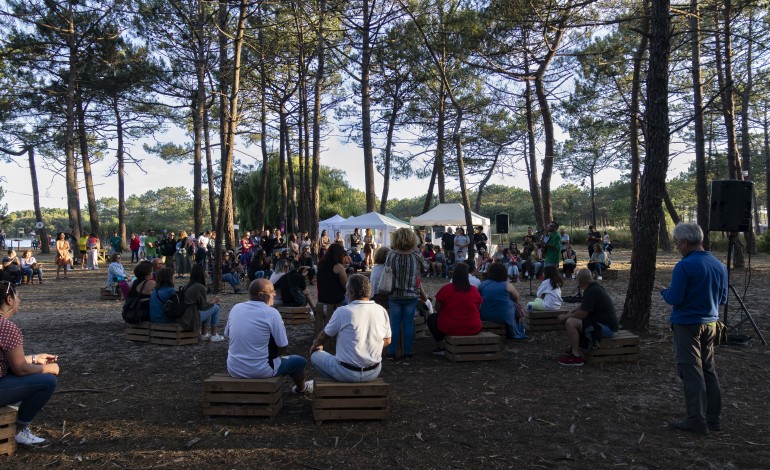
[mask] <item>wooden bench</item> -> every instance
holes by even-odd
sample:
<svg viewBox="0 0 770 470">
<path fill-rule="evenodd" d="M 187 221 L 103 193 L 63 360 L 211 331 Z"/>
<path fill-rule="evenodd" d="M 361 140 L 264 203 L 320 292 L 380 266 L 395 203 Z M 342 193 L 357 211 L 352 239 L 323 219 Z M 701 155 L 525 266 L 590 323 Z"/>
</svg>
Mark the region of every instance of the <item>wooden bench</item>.
<svg viewBox="0 0 770 470">
<path fill-rule="evenodd" d="M 203 410 L 204 416 L 257 416 L 274 418 L 282 407 L 283 383 L 283 377 L 275 377 L 263 379 L 246 379 L 234 378 L 225 373 L 216 373 L 204 381 Z"/>
<path fill-rule="evenodd" d="M 120 291 L 116 286 L 114 292 L 112 289 L 100 288 L 100 300 L 123 300 L 122 295 Z"/>
<path fill-rule="evenodd" d="M 611 338 L 600 339 L 599 347 L 591 350 L 586 357 L 587 361 L 592 364 L 607 362 L 634 362 L 640 360 L 640 340 L 638 336 L 626 330 L 619 330 L 615 336 Z"/>
<path fill-rule="evenodd" d="M 320 424 L 326 420 L 387 420 L 389 413 L 388 408 L 389 385 L 379 377 L 373 381 L 361 383 L 346 383 L 324 380 L 316 380 L 314 384 L 313 414 L 316 424 Z"/>
<path fill-rule="evenodd" d="M 444 337 L 445 347 L 445 356 L 453 362 L 482 361 L 499 360 L 501 357 L 501 346 L 500 337 L 493 333 L 483 331 L 475 335 L 469 336 L 454 336 L 448 335 Z"/>
<path fill-rule="evenodd" d="M 149 343 L 154 344 L 173 346 L 196 344 L 199 342 L 199 331 L 182 331 L 181 325 L 177 323 L 150 323 L 149 334 L 150 334 Z"/>
<path fill-rule="evenodd" d="M 0 455 L 14 455 L 16 448 L 16 442 L 15 438 L 16 434 L 16 428 L 17 410 L 15 407 L 7 406 L 2 406 L 0 409 Z"/>
<path fill-rule="evenodd" d="M 150 327 L 151 323 L 147 321 L 136 324 L 125 323 L 125 329 L 126 337 L 128 340 L 140 342 L 150 342 Z"/>
<path fill-rule="evenodd" d="M 562 331 L 566 329 L 565 322 L 558 320 L 558 315 L 569 312 L 569 310 L 533 310 L 526 313 L 526 320 L 527 324 L 526 329 L 531 332 L 558 331 Z"/>
<path fill-rule="evenodd" d="M 489 321 L 482 321 L 482 332 L 487 332 L 492 333 L 500 337 L 500 342 L 504 344 L 506 342 L 507 336 L 506 324 L 497 322 Z"/>
<path fill-rule="evenodd" d="M 296 307 L 278 306 L 277 308 L 285 324 L 313 324 L 314 320 L 313 319 L 312 310 L 309 306 L 301 307 Z"/>
</svg>

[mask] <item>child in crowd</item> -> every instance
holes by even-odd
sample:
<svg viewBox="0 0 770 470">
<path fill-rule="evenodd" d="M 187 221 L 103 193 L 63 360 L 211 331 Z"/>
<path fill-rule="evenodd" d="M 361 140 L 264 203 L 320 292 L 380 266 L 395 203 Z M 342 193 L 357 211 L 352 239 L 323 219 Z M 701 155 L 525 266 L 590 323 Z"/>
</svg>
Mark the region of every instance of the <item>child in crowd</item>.
<svg viewBox="0 0 770 470">
<path fill-rule="evenodd" d="M 558 310 L 561 306 L 562 302 L 561 293 L 561 288 L 563 281 L 556 266 L 547 266 L 544 270 L 544 274 L 545 278 L 542 283 L 537 292 L 537 298 L 532 302 L 527 304 L 529 310 Z"/>
</svg>

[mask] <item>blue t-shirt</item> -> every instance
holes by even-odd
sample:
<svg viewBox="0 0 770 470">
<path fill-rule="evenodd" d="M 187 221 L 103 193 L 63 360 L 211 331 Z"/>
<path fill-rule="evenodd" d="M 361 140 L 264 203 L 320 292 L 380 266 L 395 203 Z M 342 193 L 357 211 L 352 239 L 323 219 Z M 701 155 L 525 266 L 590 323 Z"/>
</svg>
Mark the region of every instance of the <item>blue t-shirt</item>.
<svg viewBox="0 0 770 470">
<path fill-rule="evenodd" d="M 485 280 L 480 285 L 478 289 L 481 294 L 483 302 L 481 306 L 480 313 L 481 319 L 485 321 L 505 321 L 516 314 L 516 308 L 514 302 L 511 298 L 510 294 L 507 290 L 507 281 L 501 281 Z"/>
<path fill-rule="evenodd" d="M 719 317 L 719 306 L 726 303 L 728 290 L 726 267 L 708 251 L 692 251 L 674 266 L 670 287 L 661 291 L 662 298 L 673 307 L 670 320 L 674 324 L 699 324 L 717 321 Z"/>
<path fill-rule="evenodd" d="M 154 323 L 173 323 L 173 321 L 167 318 L 164 311 L 165 302 L 173 295 L 175 291 L 174 287 L 162 287 L 154 290 L 151 295 L 150 300 L 150 321 Z"/>
</svg>

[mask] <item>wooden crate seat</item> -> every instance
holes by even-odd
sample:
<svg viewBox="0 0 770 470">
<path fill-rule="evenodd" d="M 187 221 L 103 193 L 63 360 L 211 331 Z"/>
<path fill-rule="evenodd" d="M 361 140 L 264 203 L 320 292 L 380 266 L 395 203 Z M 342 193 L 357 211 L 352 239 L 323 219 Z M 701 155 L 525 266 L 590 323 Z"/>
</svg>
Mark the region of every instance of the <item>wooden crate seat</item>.
<svg viewBox="0 0 770 470">
<path fill-rule="evenodd" d="M 150 343 L 163 345 L 174 346 L 193 344 L 197 344 L 199 340 L 199 332 L 195 331 L 182 331 L 181 325 L 177 323 L 150 323 Z"/>
<path fill-rule="evenodd" d="M 0 409 L 0 455 L 14 455 L 16 448 L 16 442 L 15 438 L 16 432 L 17 409 L 15 407 L 7 406 L 2 406 Z"/>
<path fill-rule="evenodd" d="M 316 424 L 320 424 L 326 420 L 384 420 L 388 419 L 389 386 L 382 378 L 378 378 L 373 381 L 361 383 L 346 383 L 324 380 L 316 380 L 314 384 L 313 413 Z"/>
<path fill-rule="evenodd" d="M 565 322 L 559 320 L 558 315 L 565 313 L 569 313 L 569 310 L 537 310 L 527 311 L 526 318 L 526 329 L 531 332 L 556 331 L 561 331 L 566 329 Z"/>
<path fill-rule="evenodd" d="M 282 407 L 283 383 L 283 377 L 275 377 L 263 379 L 246 379 L 234 378 L 225 372 L 214 374 L 204 381 L 203 410 L 204 416 L 244 416 L 275 417 Z"/>
<path fill-rule="evenodd" d="M 445 356 L 453 362 L 480 361 L 499 360 L 501 357 L 501 348 L 500 337 L 493 333 L 483 331 L 475 335 L 469 336 L 455 336 L 447 335 L 444 339 L 446 351 Z"/>
<path fill-rule="evenodd" d="M 415 331 L 414 338 L 423 338 L 428 337 L 429 333 L 427 326 L 426 318 L 421 316 L 416 316 L 414 319 L 414 333 Z"/>
<path fill-rule="evenodd" d="M 588 354 L 586 358 L 589 363 L 593 364 L 607 362 L 634 362 L 640 360 L 640 340 L 638 336 L 626 330 L 619 330 L 613 338 L 606 338 L 601 340 L 598 348 L 592 349 Z"/>
<path fill-rule="evenodd" d="M 128 340 L 140 342 L 150 342 L 150 327 L 151 323 L 147 321 L 136 324 L 125 323 L 125 329 L 126 337 Z"/>
<path fill-rule="evenodd" d="M 498 335 L 501 343 L 505 343 L 507 335 L 506 328 L 506 324 L 497 322 L 489 321 L 482 321 L 482 332 L 487 332 L 492 333 Z"/>
<path fill-rule="evenodd" d="M 308 306 L 302 307 L 296 307 L 278 306 L 277 308 L 285 324 L 312 324 L 314 321 L 312 313 L 312 309 Z"/>
</svg>

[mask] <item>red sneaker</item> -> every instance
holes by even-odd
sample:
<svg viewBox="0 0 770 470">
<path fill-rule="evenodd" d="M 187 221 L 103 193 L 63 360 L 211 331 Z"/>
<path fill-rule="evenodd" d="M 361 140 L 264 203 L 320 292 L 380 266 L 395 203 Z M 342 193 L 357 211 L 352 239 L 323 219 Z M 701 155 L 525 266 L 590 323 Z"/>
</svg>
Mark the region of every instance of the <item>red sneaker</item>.
<svg viewBox="0 0 770 470">
<path fill-rule="evenodd" d="M 577 366 L 579 367 L 584 365 L 584 359 L 581 357 L 577 357 L 570 355 L 571 356 L 563 357 L 558 359 L 559 364 L 566 366 Z"/>
</svg>

